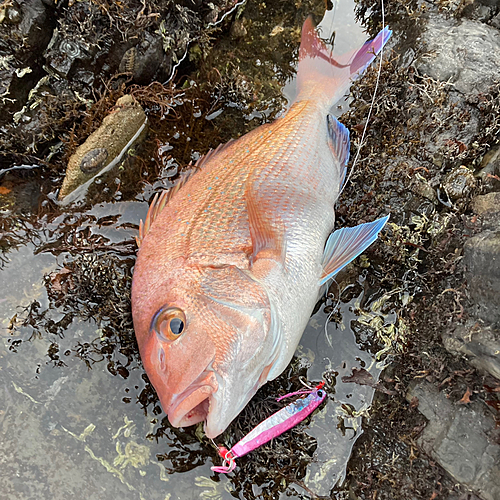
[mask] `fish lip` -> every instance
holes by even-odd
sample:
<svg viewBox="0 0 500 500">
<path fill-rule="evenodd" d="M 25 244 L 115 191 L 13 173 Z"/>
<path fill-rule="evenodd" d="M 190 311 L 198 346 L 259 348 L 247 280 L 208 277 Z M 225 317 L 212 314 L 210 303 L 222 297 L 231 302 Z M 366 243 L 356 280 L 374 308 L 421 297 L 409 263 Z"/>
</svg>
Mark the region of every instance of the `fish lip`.
<svg viewBox="0 0 500 500">
<path fill-rule="evenodd" d="M 186 427 L 206 420 L 210 408 L 213 395 L 217 389 L 217 383 L 215 375 L 212 370 L 204 370 L 197 378 L 194 382 L 193 382 L 181 393 L 174 395 L 168 410 L 168 417 L 171 424 L 175 427 Z"/>
<path fill-rule="evenodd" d="M 222 387 L 219 387 L 219 391 L 212 396 L 210 400 L 210 410 L 204 425 L 204 432 L 208 438 L 213 439 L 224 432 L 229 425 L 230 425 L 252 398 L 262 384 L 257 381 L 252 388 L 246 391 L 243 397 L 239 398 L 236 404 L 230 405 L 227 404 L 226 397 L 224 390 L 227 390 L 227 386 L 222 383 Z"/>
</svg>

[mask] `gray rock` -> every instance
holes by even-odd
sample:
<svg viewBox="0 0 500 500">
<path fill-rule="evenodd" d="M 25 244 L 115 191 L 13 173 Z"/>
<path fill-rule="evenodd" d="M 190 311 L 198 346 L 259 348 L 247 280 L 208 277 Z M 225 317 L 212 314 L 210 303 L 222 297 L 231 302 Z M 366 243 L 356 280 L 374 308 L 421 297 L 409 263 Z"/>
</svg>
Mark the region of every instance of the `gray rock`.
<svg viewBox="0 0 500 500">
<path fill-rule="evenodd" d="M 489 185 L 493 187 L 497 184 L 500 188 L 500 182 L 497 178 L 500 173 L 500 146 L 496 146 L 488 151 L 483 158 L 480 166 L 480 170 L 477 175 L 483 182 L 487 186 Z"/>
<path fill-rule="evenodd" d="M 447 350 L 454 353 L 468 356 L 471 364 L 479 370 L 500 379 L 500 331 L 476 323 L 473 325 L 457 325 L 454 329 L 443 334 L 443 344 Z"/>
<path fill-rule="evenodd" d="M 473 210 L 475 214 L 482 216 L 492 216 L 498 214 L 500 211 L 500 192 L 493 192 L 484 195 L 480 195 L 474 198 L 472 205 Z"/>
<path fill-rule="evenodd" d="M 458 21 L 435 15 L 429 18 L 426 32 L 423 34 L 423 39 L 427 46 L 427 53 L 418 60 L 416 64 L 420 72 L 442 82 L 449 82 L 461 93 L 478 93 L 486 91 L 488 87 L 500 78 L 500 33 L 496 29 L 481 23 L 465 19 Z"/>
<path fill-rule="evenodd" d="M 500 29 L 500 13 L 496 15 L 490 22 L 492 26 L 498 29 Z"/>
<path fill-rule="evenodd" d="M 413 397 L 417 397 L 419 402 L 418 410 L 430 421 L 418 440 L 421 447 L 434 459 L 457 481 L 464 484 L 473 490 L 484 500 L 498 500 L 500 496 L 500 446 L 490 440 L 489 434 L 493 431 L 495 424 L 493 420 L 479 403 L 471 403 L 467 405 L 454 405 L 435 387 L 431 383 L 424 382 L 412 387 L 406 396 L 410 402 Z"/>
<path fill-rule="evenodd" d="M 460 93 L 452 90 L 448 93 L 449 101 L 447 106 L 442 108 L 436 107 L 434 113 L 437 120 L 447 124 L 445 127 L 439 127 L 438 130 L 431 134 L 423 134 L 423 138 L 426 150 L 433 155 L 433 163 L 440 168 L 448 163 L 450 155 L 454 156 L 460 152 L 460 147 L 466 146 L 469 150 L 481 129 L 481 116 L 478 109 L 465 101 Z M 463 116 L 465 119 L 457 119 L 458 116 Z M 460 166 L 460 164 L 453 163 L 454 166 Z"/>
<path fill-rule="evenodd" d="M 23 38 L 23 44 L 25 48 L 35 48 L 39 50 L 43 50 L 49 42 L 52 31 L 52 25 L 53 21 L 49 18 L 46 5 L 40 0 L 29 0 L 21 3 L 20 7 L 21 11 L 21 18 L 19 26 L 19 31 Z"/>
<path fill-rule="evenodd" d="M 476 305 L 478 317 L 485 321 L 493 323 L 500 321 L 500 229 L 493 231 L 487 230 L 469 239 L 464 246 L 464 261 L 466 268 L 466 277 L 471 298 Z"/>
</svg>

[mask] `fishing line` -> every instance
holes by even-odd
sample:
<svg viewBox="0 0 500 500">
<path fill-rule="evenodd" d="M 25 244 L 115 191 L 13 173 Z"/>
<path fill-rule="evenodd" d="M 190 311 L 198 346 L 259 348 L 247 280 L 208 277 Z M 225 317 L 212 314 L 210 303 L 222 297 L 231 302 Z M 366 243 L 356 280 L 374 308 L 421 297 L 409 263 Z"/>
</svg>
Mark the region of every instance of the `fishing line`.
<svg viewBox="0 0 500 500">
<path fill-rule="evenodd" d="M 367 117 L 357 151 L 351 168 L 348 175 L 339 192 L 339 198 L 349 181 L 351 177 L 360 156 L 360 153 L 363 146 L 365 137 L 374 106 L 375 101 L 379 85 L 380 77 L 382 69 L 383 55 L 384 47 L 383 43 L 379 54 L 379 64 L 374 92 L 373 94 L 371 103 Z M 384 0 L 381 0 L 382 29 L 383 31 L 385 28 L 385 13 Z"/>
<path fill-rule="evenodd" d="M 359 159 L 361 150 L 364 144 L 364 140 L 374 107 L 375 101 L 377 95 L 382 68 L 384 45 L 382 44 L 379 56 L 380 57 L 379 62 L 375 87 L 374 90 L 370 106 L 357 151 L 351 168 L 339 192 L 339 198 L 347 185 L 351 177 L 357 163 Z M 329 314 L 325 322 L 324 329 L 325 336 L 331 348 L 333 348 L 332 342 L 328 334 L 328 325 L 332 316 L 340 303 L 340 288 L 335 280 L 332 280 L 337 284 L 339 295 L 335 306 Z M 382 30 L 385 30 L 385 11 L 384 0 L 381 0 Z M 330 33 L 331 31 L 333 34 L 333 26 L 335 14 L 336 2 L 334 4 L 334 12 L 332 17 Z M 331 49 L 331 53 L 333 53 L 333 46 Z"/>
</svg>

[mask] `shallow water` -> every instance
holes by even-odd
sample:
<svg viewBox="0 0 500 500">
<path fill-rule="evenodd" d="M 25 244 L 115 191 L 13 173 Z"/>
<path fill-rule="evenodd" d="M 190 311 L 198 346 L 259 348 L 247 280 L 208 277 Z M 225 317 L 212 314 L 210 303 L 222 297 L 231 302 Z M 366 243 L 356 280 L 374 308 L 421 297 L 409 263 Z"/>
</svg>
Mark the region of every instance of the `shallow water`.
<svg viewBox="0 0 500 500">
<path fill-rule="evenodd" d="M 128 333 L 121 337 L 106 327 L 122 313 L 124 322 L 130 321 L 119 300 L 128 301 L 123 287 L 133 263 L 133 241 L 139 220 L 146 215 L 147 202 L 125 201 L 118 203 L 104 203 L 89 209 L 10 224 L 8 234 L 18 242 L 4 254 L 1 269 L 0 322 L 0 488 L 5 499 L 62 499 L 70 495 L 76 499 L 124 498 L 133 499 L 248 498 L 242 491 L 237 471 L 232 475 L 219 477 L 210 470 L 216 455 L 208 442 L 192 429 L 175 430 L 168 427 L 147 382 L 133 342 Z M 311 382 L 325 378 L 329 381 L 329 399 L 312 418 L 307 431 L 317 442 L 316 451 L 303 479 L 289 486 L 282 498 L 299 498 L 300 494 L 328 495 L 333 486 L 342 482 L 352 447 L 361 433 L 361 420 L 373 398 L 374 389 L 368 386 L 342 382 L 341 377 L 352 375 L 352 368 L 366 368 L 376 380 L 381 370 L 370 351 L 355 330 L 375 319 L 387 328 L 395 324 L 396 318 L 375 299 L 381 294 L 364 286 L 367 272 L 352 274 L 351 284 L 341 285 L 342 295 L 335 316 L 339 321 L 328 323 L 328 315 L 321 310 L 311 318 L 297 353 L 298 364 L 307 367 L 307 377 Z M 362 28 L 354 23 L 354 2 L 340 2 L 333 13 L 328 13 L 322 26 L 325 34 L 329 30 L 336 30 L 335 43 L 340 52 L 366 40 Z M 96 296 L 74 297 L 68 302 L 74 283 L 65 280 L 64 268 L 69 275 L 77 276 L 74 266 L 84 270 L 90 284 L 106 279 L 108 284 Z M 104 318 L 97 324 L 92 314 L 99 310 L 107 287 L 116 297 L 117 311 L 103 313 Z M 266 480 L 252 486 L 254 497 L 267 498 Z M 293 81 L 286 86 L 285 95 L 293 97 Z M 275 473 L 268 469 L 263 476 L 271 480 Z M 346 107 L 345 103 L 335 111 L 338 117 Z M 251 454 L 240 462 L 253 459 Z M 78 261 L 78 254 L 87 256 Z"/>
</svg>

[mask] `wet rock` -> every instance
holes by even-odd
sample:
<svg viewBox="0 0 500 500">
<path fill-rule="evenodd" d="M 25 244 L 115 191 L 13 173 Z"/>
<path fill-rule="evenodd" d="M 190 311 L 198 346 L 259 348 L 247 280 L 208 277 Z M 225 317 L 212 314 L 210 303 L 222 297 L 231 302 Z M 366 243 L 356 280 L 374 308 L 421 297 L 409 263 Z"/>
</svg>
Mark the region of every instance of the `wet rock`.
<svg viewBox="0 0 500 500">
<path fill-rule="evenodd" d="M 419 71 L 436 80 L 453 84 L 454 89 L 464 94 L 485 92 L 489 86 L 500 78 L 500 38 L 496 29 L 481 23 L 465 19 L 458 21 L 433 14 L 428 21 L 427 30 L 423 36 L 424 41 L 427 47 L 427 53 L 418 60 L 416 64 Z"/>
<path fill-rule="evenodd" d="M 410 388 L 407 396 L 408 402 L 416 397 L 418 401 L 418 409 L 429 421 L 425 429 L 418 439 L 419 445 L 449 473 L 456 481 L 464 484 L 470 488 L 484 500 L 498 500 L 500 496 L 500 446 L 493 441 L 490 436 L 495 427 L 495 422 L 480 403 L 470 403 L 466 405 L 458 405 L 451 402 L 430 383 L 424 382 Z"/>
<path fill-rule="evenodd" d="M 31 2 L 13 1 L 1 2 L 0 9 L 0 40 L 4 41 L 0 45 L 0 124 L 5 123 L 11 118 L 11 114 L 21 109 L 31 89 L 42 75 L 43 71 L 38 60 L 40 52 L 47 46 L 52 33 L 53 21 L 48 14 L 48 8 L 39 0 L 35 0 Z"/>
<path fill-rule="evenodd" d="M 481 163 L 479 171 L 477 175 L 483 182 L 487 187 L 495 188 L 500 189 L 500 146 L 497 146 L 488 151 L 484 156 Z"/>
<path fill-rule="evenodd" d="M 496 230 L 486 230 L 474 236 L 467 241 L 464 246 L 464 261 L 466 269 L 466 277 L 469 289 L 471 299 L 474 303 L 476 312 L 479 318 L 485 321 L 493 323 L 500 320 L 500 227 Z"/>
<path fill-rule="evenodd" d="M 146 129 L 146 116 L 141 106 L 128 94 L 119 99 L 110 114 L 104 118 L 102 125 L 80 146 L 69 160 L 65 177 L 58 197 L 67 204 L 83 193 L 84 189 L 80 189 L 76 192 L 77 188 L 86 188 L 95 178 L 119 163 L 128 149 L 144 137 Z"/>
<path fill-rule="evenodd" d="M 65 78 L 69 75 L 68 74 L 77 60 L 91 59 L 91 55 L 78 38 L 72 39 L 62 36 L 56 28 L 45 52 L 44 56 L 47 61 L 47 70 Z"/>
<path fill-rule="evenodd" d="M 451 91 L 448 94 L 448 103 L 444 106 L 435 108 L 432 112 L 437 122 L 446 123 L 446 126 L 439 126 L 436 133 L 425 136 L 426 148 L 433 156 L 432 162 L 440 168 L 449 165 L 455 167 L 460 165 L 459 161 L 460 155 L 466 154 L 471 148 L 482 128 L 481 119 L 481 115 L 476 107 L 465 101 L 459 93 Z M 447 84 L 434 82 L 434 88 L 441 86 L 441 91 L 450 90 L 450 88 Z"/>
<path fill-rule="evenodd" d="M 492 26 L 495 28 L 500 29 L 500 13 L 498 13 L 495 17 L 494 16 L 490 22 L 491 26 Z"/>
<path fill-rule="evenodd" d="M 460 167 L 453 169 L 445 178 L 442 185 L 449 198 L 456 200 L 468 196 L 476 185 L 476 180 L 471 170 L 464 166 L 460 166 Z"/>
<path fill-rule="evenodd" d="M 19 31 L 23 36 L 23 45 L 25 49 L 37 48 L 36 56 L 46 47 L 51 37 L 53 22 L 50 18 L 47 6 L 40 0 L 31 0 L 20 2 L 21 18 L 19 25 Z"/>
<path fill-rule="evenodd" d="M 433 202 L 433 203 L 437 203 L 437 196 L 435 191 L 426 179 L 418 173 L 416 173 L 414 178 L 412 182 L 411 188 L 413 192 Z"/>
<path fill-rule="evenodd" d="M 479 325 L 479 322 L 473 325 L 458 325 L 452 330 L 443 334 L 443 344 L 448 351 L 461 355 L 466 355 L 469 359 L 472 365 L 482 372 L 489 374 L 500 380 L 500 331 L 496 330 L 492 328 Z"/>
<path fill-rule="evenodd" d="M 149 32 L 144 32 L 142 43 L 128 49 L 123 56 L 119 68 L 120 72 L 128 72 L 132 74 L 133 81 L 140 84 L 149 84 L 153 79 L 157 73 L 164 58 L 164 55 L 160 38 L 152 36 Z"/>
<path fill-rule="evenodd" d="M 486 217 L 493 216 L 500 212 L 500 192 L 494 192 L 483 195 L 480 195 L 474 198 L 472 205 L 473 210 L 475 214 Z"/>
</svg>

